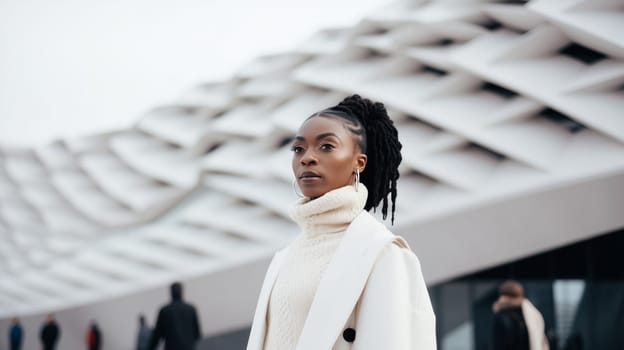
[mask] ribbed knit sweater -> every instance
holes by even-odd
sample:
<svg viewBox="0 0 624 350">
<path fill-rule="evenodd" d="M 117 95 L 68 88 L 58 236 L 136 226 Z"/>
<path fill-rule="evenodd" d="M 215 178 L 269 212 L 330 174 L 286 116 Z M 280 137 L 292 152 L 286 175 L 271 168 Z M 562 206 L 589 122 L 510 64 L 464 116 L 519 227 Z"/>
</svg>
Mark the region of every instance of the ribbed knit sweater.
<svg viewBox="0 0 624 350">
<path fill-rule="evenodd" d="M 336 250 L 348 226 L 363 209 L 367 198 L 367 188 L 360 183 L 357 191 L 350 185 L 333 190 L 316 199 L 303 198 L 297 202 L 291 212 L 291 217 L 300 226 L 302 233 L 291 243 L 288 253 L 272 289 L 267 314 L 267 330 L 265 336 L 264 350 L 293 350 L 296 346 L 321 278 Z"/>
</svg>

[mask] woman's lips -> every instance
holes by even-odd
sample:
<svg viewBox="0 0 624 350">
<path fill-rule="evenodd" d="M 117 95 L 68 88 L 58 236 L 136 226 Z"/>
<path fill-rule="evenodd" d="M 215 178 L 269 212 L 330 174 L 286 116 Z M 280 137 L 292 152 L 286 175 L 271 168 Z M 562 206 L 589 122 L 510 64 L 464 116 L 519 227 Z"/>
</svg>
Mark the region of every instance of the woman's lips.
<svg viewBox="0 0 624 350">
<path fill-rule="evenodd" d="M 299 179 L 303 182 L 313 182 L 317 181 L 321 179 L 321 177 L 317 175 L 312 175 L 314 176 L 303 176 Z"/>
<path fill-rule="evenodd" d="M 315 182 L 321 179 L 321 177 L 319 174 L 312 172 L 303 172 L 300 177 L 300 181 L 304 183 L 308 183 Z"/>
</svg>

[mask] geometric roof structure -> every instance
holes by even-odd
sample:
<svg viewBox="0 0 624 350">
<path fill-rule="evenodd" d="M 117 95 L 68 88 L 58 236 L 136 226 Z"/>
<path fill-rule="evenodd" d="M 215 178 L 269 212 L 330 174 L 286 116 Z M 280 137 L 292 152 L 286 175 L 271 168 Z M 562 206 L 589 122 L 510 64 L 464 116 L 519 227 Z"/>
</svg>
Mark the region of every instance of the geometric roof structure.
<svg viewBox="0 0 624 350">
<path fill-rule="evenodd" d="M 436 283 L 590 237 L 624 226 L 624 6 L 619 0 L 543 0 L 527 2 L 445 1 L 413 1 L 397 3 L 368 16 L 354 27 L 322 31 L 288 53 L 261 57 L 241 69 L 231 80 L 196 86 L 171 105 L 156 107 L 129 129 L 57 141 L 46 146 L 28 149 L 0 146 L 0 318 L 36 314 L 94 304 L 111 303 L 167 285 L 172 279 L 210 279 L 224 271 L 244 285 L 247 273 L 237 274 L 236 266 L 267 260 L 297 234 L 299 228 L 287 218 L 290 205 L 296 198 L 291 188 L 290 142 L 301 122 L 309 115 L 354 93 L 385 103 L 399 131 L 403 157 L 394 232 L 407 238 L 421 260 L 427 283 Z M 247 309 L 224 323 L 205 326 L 207 334 L 252 322 Z M 259 284 L 236 296 L 253 307 Z M 213 307 L 232 295 L 205 295 Z"/>
</svg>

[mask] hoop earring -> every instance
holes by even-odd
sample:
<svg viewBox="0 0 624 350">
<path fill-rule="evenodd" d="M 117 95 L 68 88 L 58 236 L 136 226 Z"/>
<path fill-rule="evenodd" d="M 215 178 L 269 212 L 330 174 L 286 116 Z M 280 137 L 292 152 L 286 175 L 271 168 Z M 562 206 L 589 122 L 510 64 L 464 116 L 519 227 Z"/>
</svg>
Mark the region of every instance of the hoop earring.
<svg viewBox="0 0 624 350">
<path fill-rule="evenodd" d="M 356 168 L 356 170 L 354 184 L 355 191 L 357 192 L 359 188 L 360 178 L 360 169 L 358 168 Z"/>
<path fill-rule="evenodd" d="M 294 193 L 300 198 L 306 197 L 303 194 L 300 190 L 300 188 L 298 192 L 298 187 L 296 183 L 296 179 L 293 179 L 292 185 Z"/>
</svg>

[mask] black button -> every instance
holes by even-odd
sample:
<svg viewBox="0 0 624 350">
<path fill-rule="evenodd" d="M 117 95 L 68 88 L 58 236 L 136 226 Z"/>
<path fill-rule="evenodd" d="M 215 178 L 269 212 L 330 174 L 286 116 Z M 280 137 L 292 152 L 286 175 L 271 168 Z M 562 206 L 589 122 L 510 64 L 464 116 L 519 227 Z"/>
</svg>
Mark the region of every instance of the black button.
<svg viewBox="0 0 624 350">
<path fill-rule="evenodd" d="M 352 342 L 354 341 L 356 336 L 356 332 L 355 329 L 351 328 L 348 328 L 344 330 L 343 335 L 344 340 L 351 343 Z"/>
</svg>

